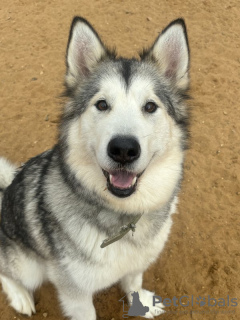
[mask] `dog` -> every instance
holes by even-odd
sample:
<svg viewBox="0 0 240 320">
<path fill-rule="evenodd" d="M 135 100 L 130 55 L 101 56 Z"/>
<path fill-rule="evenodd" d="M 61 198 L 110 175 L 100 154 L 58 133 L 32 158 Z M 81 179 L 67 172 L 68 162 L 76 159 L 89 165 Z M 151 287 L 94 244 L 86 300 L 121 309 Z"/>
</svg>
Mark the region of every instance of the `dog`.
<svg viewBox="0 0 240 320">
<path fill-rule="evenodd" d="M 152 318 L 163 312 L 163 305 L 152 306 L 153 293 L 142 288 L 143 273 L 157 258 L 167 240 L 172 224 L 172 215 L 176 209 L 183 172 L 183 165 L 188 138 L 189 113 L 186 101 L 188 96 L 190 55 L 186 28 L 183 18 L 172 21 L 160 34 L 150 48 L 141 52 L 139 59 L 117 57 L 116 52 L 107 48 L 90 23 L 82 17 L 75 17 L 72 23 L 66 53 L 66 64 L 65 89 L 66 102 L 60 122 L 58 141 L 52 149 L 34 157 L 18 168 L 1 157 L 0 164 L 1 224 L 0 233 L 0 276 L 3 290 L 6 294 L 11 306 L 20 313 L 30 316 L 35 312 L 33 293 L 45 280 L 50 282 L 56 287 L 64 316 L 72 320 L 96 320 L 96 313 L 93 303 L 93 294 L 118 282 L 126 293 L 138 292 L 142 305 L 150 307 L 145 318 Z"/>
</svg>

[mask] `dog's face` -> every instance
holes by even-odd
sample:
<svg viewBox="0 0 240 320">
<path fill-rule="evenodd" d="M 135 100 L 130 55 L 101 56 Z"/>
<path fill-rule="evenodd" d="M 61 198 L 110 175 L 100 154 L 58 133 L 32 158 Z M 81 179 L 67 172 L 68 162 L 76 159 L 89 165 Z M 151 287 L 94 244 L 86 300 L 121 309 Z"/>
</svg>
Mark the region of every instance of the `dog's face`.
<svg viewBox="0 0 240 320">
<path fill-rule="evenodd" d="M 67 52 L 67 63 L 66 86 L 70 101 L 67 105 L 62 127 L 62 134 L 67 142 L 68 147 L 66 161 L 76 176 L 86 188 L 95 192 L 116 209 L 133 212 L 150 210 L 169 197 L 176 185 L 181 175 L 181 166 L 186 132 L 183 128 L 186 118 L 186 111 L 182 101 L 183 95 L 188 87 L 189 54 L 185 26 L 183 20 L 177 20 L 168 26 L 158 38 L 150 50 L 142 54 L 141 60 L 117 58 L 107 50 L 94 30 L 84 19 L 74 18 L 70 34 Z"/>
</svg>

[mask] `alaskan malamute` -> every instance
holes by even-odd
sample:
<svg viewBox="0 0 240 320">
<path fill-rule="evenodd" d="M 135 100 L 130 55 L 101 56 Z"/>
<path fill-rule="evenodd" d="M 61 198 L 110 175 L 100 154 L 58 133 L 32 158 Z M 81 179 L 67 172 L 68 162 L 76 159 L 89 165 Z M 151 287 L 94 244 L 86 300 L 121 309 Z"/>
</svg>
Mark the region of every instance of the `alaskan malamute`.
<svg viewBox="0 0 240 320">
<path fill-rule="evenodd" d="M 187 141 L 188 114 L 185 102 L 189 85 L 189 50 L 185 22 L 181 19 L 171 22 L 158 37 L 151 48 L 142 52 L 139 59 L 128 59 L 117 57 L 115 52 L 107 48 L 91 25 L 82 17 L 74 17 L 67 46 L 65 83 L 67 100 L 61 121 L 58 143 L 52 149 L 31 159 L 18 170 L 2 158 L 0 162 L 0 190 L 2 198 L 0 241 L 0 270 L 2 286 L 13 308 L 19 312 L 30 316 L 35 310 L 32 292 L 46 280 L 54 284 L 58 292 L 64 315 L 73 320 L 96 320 L 96 314 L 92 299 L 94 293 L 119 281 L 125 293 L 137 291 L 143 305 L 150 307 L 145 318 L 152 318 L 162 312 L 163 305 L 153 306 L 152 299 L 154 294 L 142 288 L 143 272 L 156 260 L 166 241 L 172 224 L 172 215 L 176 209 L 177 197 L 181 182 L 184 157 Z"/>
</svg>

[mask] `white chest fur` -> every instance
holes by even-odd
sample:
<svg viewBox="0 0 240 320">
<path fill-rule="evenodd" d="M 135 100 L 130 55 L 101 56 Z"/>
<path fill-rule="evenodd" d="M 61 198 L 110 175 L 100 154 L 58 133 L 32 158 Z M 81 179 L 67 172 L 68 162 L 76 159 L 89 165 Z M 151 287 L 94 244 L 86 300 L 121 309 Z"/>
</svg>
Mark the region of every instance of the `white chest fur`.
<svg viewBox="0 0 240 320">
<path fill-rule="evenodd" d="M 104 234 L 97 232 L 95 228 L 88 225 L 85 229 L 85 236 L 81 233 L 78 238 L 79 244 L 84 251 L 86 256 L 91 258 L 82 259 L 79 257 L 75 257 L 75 259 L 70 262 L 66 256 L 62 262 L 67 268 L 67 273 L 74 283 L 79 285 L 79 287 L 93 293 L 104 288 L 108 287 L 117 282 L 123 277 L 128 274 L 136 272 L 144 272 L 152 262 L 154 262 L 163 248 L 168 237 L 172 222 L 171 216 L 169 216 L 150 244 L 141 243 L 141 235 L 144 231 L 144 218 L 139 224 L 134 235 L 134 241 L 127 241 L 129 237 L 133 237 L 131 231 L 126 235 L 124 240 L 122 239 L 112 244 L 105 248 L 100 248 L 100 245 L 104 239 Z M 138 243 L 138 239 L 141 244 L 139 247 Z"/>
</svg>

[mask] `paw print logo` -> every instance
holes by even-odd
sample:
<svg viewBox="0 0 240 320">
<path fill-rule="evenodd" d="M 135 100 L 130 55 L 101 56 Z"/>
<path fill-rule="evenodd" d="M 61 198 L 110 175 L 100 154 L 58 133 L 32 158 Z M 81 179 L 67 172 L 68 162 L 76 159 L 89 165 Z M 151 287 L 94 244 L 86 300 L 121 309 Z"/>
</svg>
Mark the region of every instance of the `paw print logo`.
<svg viewBox="0 0 240 320">
<path fill-rule="evenodd" d="M 205 305 L 206 304 L 205 299 L 206 298 L 200 296 L 196 298 L 196 305 L 197 303 L 200 307 Z"/>
</svg>

